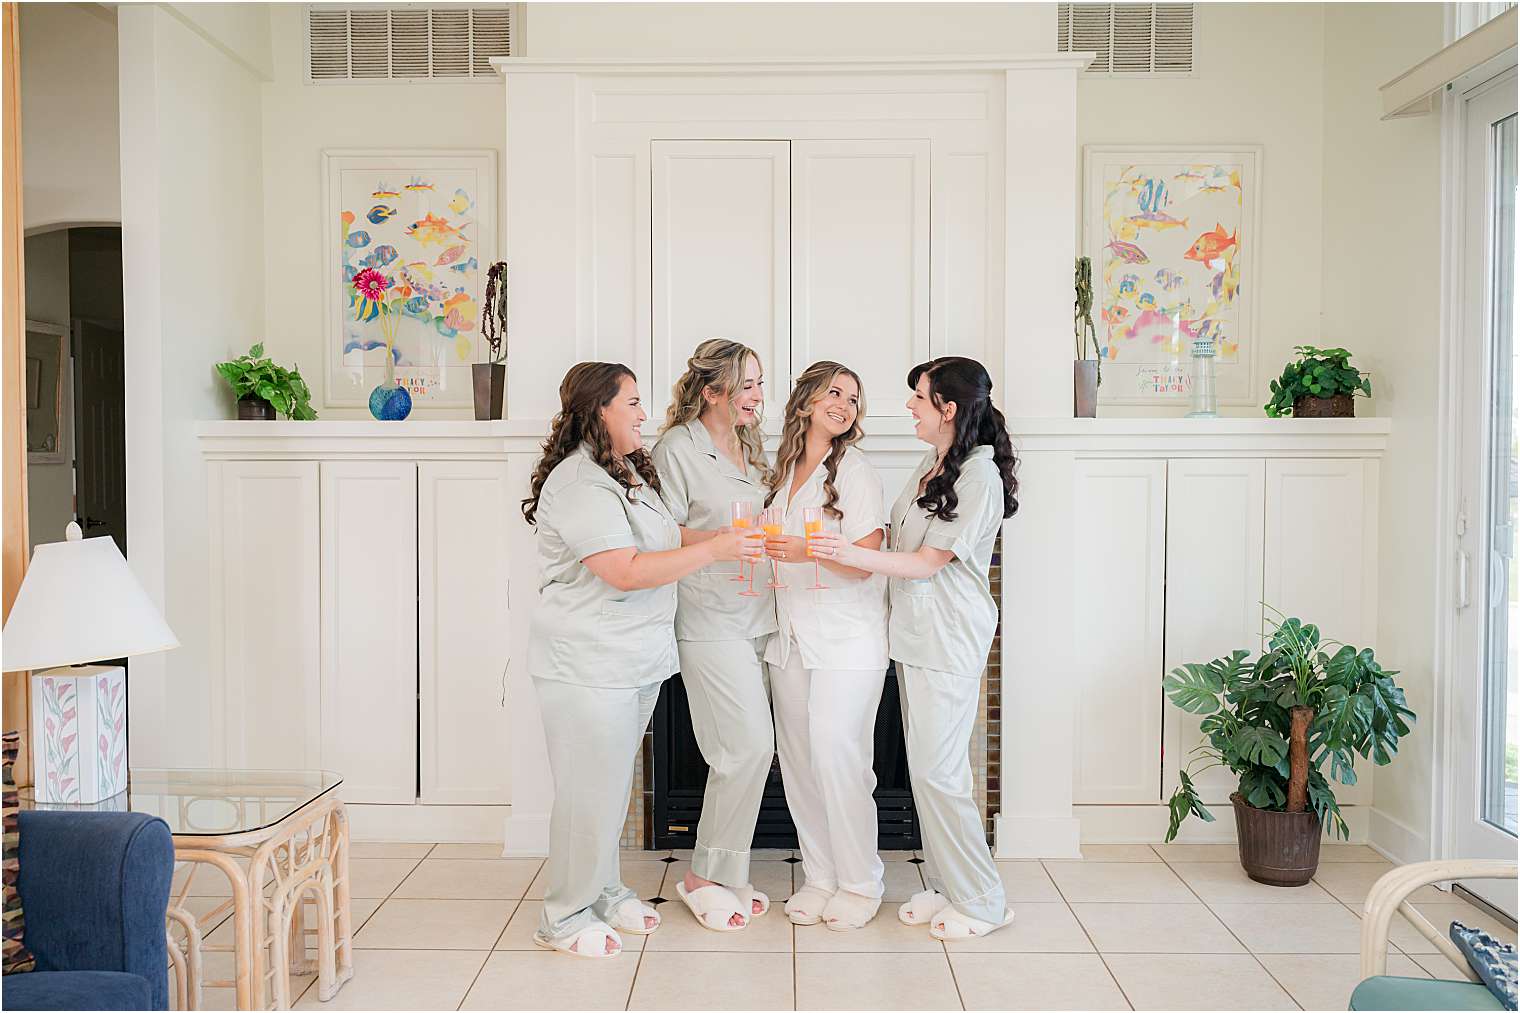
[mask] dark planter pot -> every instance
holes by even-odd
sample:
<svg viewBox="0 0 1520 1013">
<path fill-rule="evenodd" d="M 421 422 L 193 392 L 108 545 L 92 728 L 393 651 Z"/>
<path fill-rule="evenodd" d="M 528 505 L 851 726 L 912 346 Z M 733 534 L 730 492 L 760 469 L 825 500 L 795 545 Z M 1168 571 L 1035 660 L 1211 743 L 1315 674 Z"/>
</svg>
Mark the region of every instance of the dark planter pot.
<svg viewBox="0 0 1520 1013">
<path fill-rule="evenodd" d="M 1074 418 L 1096 418 L 1098 399 L 1098 360 L 1074 360 L 1073 365 L 1074 393 Z"/>
<path fill-rule="evenodd" d="M 1315 873 L 1319 859 L 1322 828 L 1318 816 L 1311 810 L 1299 813 L 1274 812 L 1258 809 L 1248 804 L 1238 792 L 1231 795 L 1236 819 L 1241 864 L 1250 879 L 1272 886 L 1292 887 L 1306 885 Z"/>
<path fill-rule="evenodd" d="M 501 363 L 474 363 L 472 367 L 474 414 L 475 420 L 500 420 L 503 416 L 506 366 Z"/>
<path fill-rule="evenodd" d="M 268 401 L 250 393 L 238 399 L 238 420 L 274 421 L 276 417 L 274 406 Z"/>
<path fill-rule="evenodd" d="M 1347 418 L 1354 417 L 1354 397 L 1350 394 L 1342 394 L 1326 398 L 1305 395 L 1296 399 L 1293 405 L 1293 414 L 1295 418 Z"/>
</svg>

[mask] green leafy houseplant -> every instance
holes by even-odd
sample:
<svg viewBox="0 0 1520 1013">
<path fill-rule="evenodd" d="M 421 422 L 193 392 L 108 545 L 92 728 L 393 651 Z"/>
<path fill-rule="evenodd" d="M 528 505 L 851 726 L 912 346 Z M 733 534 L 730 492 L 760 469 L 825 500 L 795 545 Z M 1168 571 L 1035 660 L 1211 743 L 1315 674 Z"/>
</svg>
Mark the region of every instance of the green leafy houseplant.
<svg viewBox="0 0 1520 1013">
<path fill-rule="evenodd" d="M 1350 352 L 1342 348 L 1322 349 L 1309 345 L 1294 346 L 1298 357 L 1286 365 L 1280 377 L 1270 382 L 1271 398 L 1264 407 L 1268 416 L 1275 418 L 1293 415 L 1296 401 L 1304 397 L 1331 398 L 1343 395 L 1371 396 L 1372 390 L 1370 379 L 1350 364 Z"/>
<path fill-rule="evenodd" d="M 267 401 L 280 413 L 294 420 L 315 420 L 317 415 L 310 405 L 310 391 L 298 368 L 286 369 L 265 357 L 262 342 L 251 347 L 248 353 L 233 360 L 216 364 L 216 370 L 229 384 L 239 399 L 251 396 Z"/>
<path fill-rule="evenodd" d="M 1208 741 L 1192 750 L 1196 757 L 1179 773 L 1180 783 L 1170 800 L 1170 824 L 1166 839 L 1170 843 L 1189 814 L 1210 822 L 1214 818 L 1202 803 L 1192 777 L 1211 767 L 1224 765 L 1240 778 L 1239 794 L 1249 806 L 1268 811 L 1296 813 L 1311 807 L 1326 831 L 1346 839 L 1348 831 L 1330 782 L 1355 785 L 1354 755 L 1383 766 L 1390 762 L 1414 718 L 1391 672 L 1381 669 L 1372 651 L 1321 640 L 1319 629 L 1294 617 L 1274 622 L 1265 652 L 1252 664 L 1245 649 L 1207 663 L 1184 664 L 1164 679 L 1164 692 L 1175 705 L 1202 718 L 1201 729 Z"/>
</svg>

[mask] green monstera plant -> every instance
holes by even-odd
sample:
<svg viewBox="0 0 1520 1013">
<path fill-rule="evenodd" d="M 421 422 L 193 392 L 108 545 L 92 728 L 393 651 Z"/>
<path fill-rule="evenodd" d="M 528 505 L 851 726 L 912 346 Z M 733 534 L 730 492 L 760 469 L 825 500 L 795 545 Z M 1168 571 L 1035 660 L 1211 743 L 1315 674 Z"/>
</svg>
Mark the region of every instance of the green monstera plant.
<svg viewBox="0 0 1520 1013">
<path fill-rule="evenodd" d="M 1356 784 L 1355 756 L 1383 766 L 1391 761 L 1415 717 L 1393 677 L 1399 673 L 1382 669 L 1371 651 L 1322 640 L 1318 627 L 1275 612 L 1265 652 L 1252 663 L 1243 649 L 1209 662 L 1182 665 L 1163 680 L 1165 693 L 1176 706 L 1202 717 L 1201 730 L 1208 741 L 1194 748 L 1194 757 L 1179 774 L 1180 783 L 1170 800 L 1169 843 L 1189 814 L 1210 822 L 1215 818 L 1202 803 L 1193 778 L 1203 770 L 1222 765 L 1239 777 L 1239 793 L 1245 802 L 1260 810 L 1301 813 L 1311 806 L 1327 832 L 1346 839 L 1349 835 L 1331 783 Z"/>
</svg>

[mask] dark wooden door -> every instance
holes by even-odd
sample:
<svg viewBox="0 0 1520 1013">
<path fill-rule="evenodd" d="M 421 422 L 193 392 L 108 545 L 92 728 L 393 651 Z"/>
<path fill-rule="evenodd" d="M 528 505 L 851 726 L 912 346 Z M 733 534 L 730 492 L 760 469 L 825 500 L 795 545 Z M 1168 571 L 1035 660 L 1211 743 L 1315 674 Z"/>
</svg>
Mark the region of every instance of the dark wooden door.
<svg viewBox="0 0 1520 1013">
<path fill-rule="evenodd" d="M 124 355 L 123 332 L 120 326 L 77 319 L 74 323 L 75 400 L 76 430 L 75 446 L 76 510 L 85 537 L 112 535 L 124 556 L 127 551 L 124 404 Z"/>
</svg>

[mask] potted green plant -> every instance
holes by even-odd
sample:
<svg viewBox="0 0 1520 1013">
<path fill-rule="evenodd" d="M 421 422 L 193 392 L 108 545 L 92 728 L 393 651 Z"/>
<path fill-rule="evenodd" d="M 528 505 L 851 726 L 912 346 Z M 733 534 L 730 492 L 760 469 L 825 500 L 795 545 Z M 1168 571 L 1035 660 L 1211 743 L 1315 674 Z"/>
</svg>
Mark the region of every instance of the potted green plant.
<svg viewBox="0 0 1520 1013">
<path fill-rule="evenodd" d="M 1391 673 L 1382 669 L 1371 651 L 1321 640 L 1319 629 L 1294 617 L 1273 621 L 1265 652 L 1252 663 L 1243 649 L 1209 662 L 1183 665 L 1164 679 L 1164 692 L 1177 707 L 1202 717 L 1201 729 L 1207 740 L 1193 750 L 1194 757 L 1179 773 L 1180 783 L 1170 800 L 1169 843 L 1189 814 L 1212 822 L 1193 779 L 1204 769 L 1224 765 L 1239 777 L 1239 790 L 1232 795 L 1242 866 L 1252 879 L 1273 885 L 1297 886 L 1308 882 L 1317 868 L 1321 829 L 1345 839 L 1349 834 L 1330 783 L 1355 784 L 1354 756 L 1385 766 L 1393 758 L 1414 717 Z"/>
<path fill-rule="evenodd" d="M 286 369 L 265 357 L 263 343 L 256 343 L 244 355 L 232 360 L 216 364 L 216 370 L 232 388 L 238 399 L 238 418 L 246 420 L 273 420 L 276 412 L 297 420 L 313 420 L 317 417 L 310 405 L 310 392 L 297 367 Z"/>
<path fill-rule="evenodd" d="M 507 263 L 498 261 L 489 268 L 481 323 L 482 335 L 487 342 L 488 358 L 486 362 L 472 364 L 474 413 L 477 420 L 494 420 L 502 418 L 505 387 L 507 323 L 508 308 Z"/>
<path fill-rule="evenodd" d="M 1101 352 L 1091 314 L 1093 295 L 1090 257 L 1076 258 L 1075 278 L 1074 333 L 1076 356 L 1074 363 L 1074 418 L 1096 418 L 1097 392 L 1101 382 Z M 1093 352 L 1093 359 L 1086 358 L 1089 343 Z"/>
<path fill-rule="evenodd" d="M 1351 353 L 1342 348 L 1320 349 L 1310 345 L 1294 346 L 1297 357 L 1285 366 L 1280 377 L 1270 382 L 1271 398 L 1264 407 L 1268 417 L 1354 417 L 1354 399 L 1355 395 L 1372 396 L 1370 378 L 1350 364 Z"/>
</svg>

